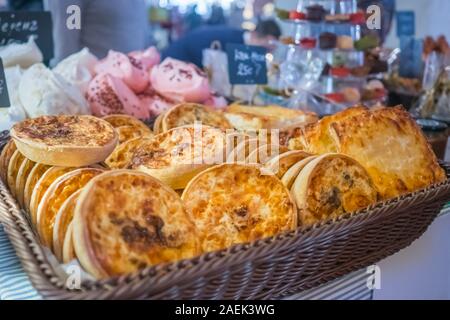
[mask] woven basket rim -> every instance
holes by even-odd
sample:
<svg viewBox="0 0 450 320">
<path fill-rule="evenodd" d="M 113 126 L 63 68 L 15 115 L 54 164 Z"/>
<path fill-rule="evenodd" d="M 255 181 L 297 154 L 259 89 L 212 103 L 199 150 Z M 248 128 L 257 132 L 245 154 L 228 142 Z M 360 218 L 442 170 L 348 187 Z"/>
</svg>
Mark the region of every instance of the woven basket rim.
<svg viewBox="0 0 450 320">
<path fill-rule="evenodd" d="M 450 200 L 450 163 L 441 163 L 447 173 L 447 179 L 440 183 L 432 185 L 426 188 L 375 204 L 353 213 L 349 213 L 333 219 L 328 220 L 307 228 L 300 228 L 271 237 L 248 243 L 235 245 L 223 250 L 206 253 L 191 259 L 148 267 L 144 269 L 133 273 L 101 280 L 83 282 L 80 290 L 71 290 L 64 285 L 65 281 L 54 267 L 48 260 L 31 227 L 24 214 L 19 208 L 4 184 L 0 180 L 0 209 L 3 204 L 6 210 L 0 210 L 0 221 L 4 223 L 5 229 L 11 240 L 22 263 L 24 257 L 36 267 L 40 273 L 39 277 L 46 280 L 56 291 L 70 295 L 76 296 L 82 293 L 93 293 L 103 290 L 110 290 L 132 285 L 146 280 L 155 289 L 163 289 L 180 282 L 186 281 L 197 272 L 202 274 L 216 272 L 234 265 L 268 256 L 289 247 L 293 242 L 303 241 L 306 243 L 330 236 L 339 228 L 346 227 L 351 223 L 351 228 L 357 228 L 370 221 L 374 221 L 382 215 L 395 213 L 398 207 L 406 208 L 419 201 L 429 201 L 436 197 L 447 195 L 447 201 Z M 28 266 L 24 265 L 26 271 L 30 274 Z"/>
</svg>

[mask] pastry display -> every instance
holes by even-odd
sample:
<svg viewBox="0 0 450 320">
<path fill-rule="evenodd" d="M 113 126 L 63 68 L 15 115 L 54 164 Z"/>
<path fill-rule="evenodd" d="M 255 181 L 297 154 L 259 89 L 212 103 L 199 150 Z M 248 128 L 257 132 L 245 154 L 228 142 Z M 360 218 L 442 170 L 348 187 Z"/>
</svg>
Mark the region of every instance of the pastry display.
<svg viewBox="0 0 450 320">
<path fill-rule="evenodd" d="M 50 165 L 73 166 L 84 166 L 89 165 L 103 161 L 113 150 L 117 143 L 117 134 L 112 126 L 106 121 L 90 116 L 42 116 L 42 117 L 26 120 L 15 125 L 11 130 L 11 135 L 18 149 L 24 156 L 36 162 Z"/>
<path fill-rule="evenodd" d="M 85 270 L 97 278 L 101 278 L 133 272 L 146 267 L 166 262 L 170 262 L 193 257 L 200 253 L 199 244 L 200 240 L 192 220 L 177 193 L 156 179 L 144 173 L 125 170 L 118 170 L 104 173 L 91 180 L 82 191 L 76 204 L 73 222 L 73 240 L 76 256 Z"/>
<path fill-rule="evenodd" d="M 355 160 L 347 156 L 340 154 L 324 154 L 312 160 L 306 164 L 297 177 L 291 188 L 291 193 L 295 200 L 298 208 L 298 214 L 301 225 L 307 227 L 319 222 L 332 218 L 336 218 L 346 213 L 353 212 L 366 207 L 377 201 L 378 193 L 367 171 Z"/>
<path fill-rule="evenodd" d="M 296 208 L 289 192 L 279 179 L 272 175 L 265 175 L 261 173 L 260 167 L 256 165 L 223 164 L 211 168 L 200 173 L 192 179 L 182 194 L 182 199 L 190 216 L 196 227 L 203 251 L 212 251 L 226 248 L 236 244 L 252 241 L 295 229 L 297 223 L 297 217 Z"/>
</svg>

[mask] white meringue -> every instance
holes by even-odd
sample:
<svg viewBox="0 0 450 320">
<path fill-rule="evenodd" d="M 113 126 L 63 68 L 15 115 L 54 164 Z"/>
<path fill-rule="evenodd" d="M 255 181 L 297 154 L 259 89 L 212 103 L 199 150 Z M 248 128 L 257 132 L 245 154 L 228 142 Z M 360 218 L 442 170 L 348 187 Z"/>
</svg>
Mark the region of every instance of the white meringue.
<svg viewBox="0 0 450 320">
<path fill-rule="evenodd" d="M 93 78 L 95 74 L 94 67 L 98 63 L 98 59 L 90 52 L 88 48 L 85 48 L 80 51 L 69 56 L 63 60 L 58 63 L 53 69 L 54 72 L 60 75 L 71 84 L 77 86 L 81 91 L 84 95 L 88 88 L 90 82 Z"/>
<path fill-rule="evenodd" d="M 43 56 L 41 51 L 36 44 L 33 37 L 30 37 L 27 43 L 14 43 L 4 46 L 0 47 L 0 56 L 3 60 L 3 64 L 5 68 L 14 66 L 18 65 L 22 68 L 27 68 L 34 64 L 39 63 L 43 61 Z"/>
<path fill-rule="evenodd" d="M 19 96 L 23 106 L 28 116 L 32 118 L 42 115 L 73 114 L 91 114 L 86 100 L 80 90 L 66 81 L 63 77 L 47 68 L 42 64 L 35 64 L 23 73 L 19 86 Z"/>
<path fill-rule="evenodd" d="M 19 86 L 23 71 L 17 64 L 16 66 L 7 68 L 4 70 L 8 91 L 10 103 L 10 106 L 8 111 L 10 119 L 15 122 L 24 120 L 27 116 L 19 97 Z"/>
</svg>

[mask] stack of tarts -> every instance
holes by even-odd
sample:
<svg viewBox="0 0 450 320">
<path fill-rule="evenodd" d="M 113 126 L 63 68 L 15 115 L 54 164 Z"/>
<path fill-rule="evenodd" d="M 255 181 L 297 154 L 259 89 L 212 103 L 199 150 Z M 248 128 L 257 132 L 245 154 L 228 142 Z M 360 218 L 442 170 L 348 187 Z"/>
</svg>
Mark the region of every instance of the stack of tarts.
<svg viewBox="0 0 450 320">
<path fill-rule="evenodd" d="M 443 180 L 443 172 L 419 130 L 403 112 L 384 108 L 373 111 L 361 107 L 346 111 L 294 131 L 288 147 L 282 144 L 278 131 L 236 129 L 224 113 L 196 104 L 179 104 L 157 118 L 152 131 L 137 119 L 123 115 L 113 115 L 100 119 L 88 116 L 54 116 L 36 118 L 17 124 L 11 131 L 12 139 L 3 150 L 0 160 L 0 174 L 21 207 L 26 213 L 42 244 L 50 249 L 59 260 L 64 263 L 77 259 L 84 269 L 98 279 L 132 272 L 152 265 L 186 259 L 211 251 L 225 249 L 236 244 L 249 242 L 317 224 L 366 207 L 376 202 Z M 387 149 L 400 145 L 405 148 L 399 155 L 418 165 L 410 167 L 410 175 L 396 167 L 401 160 L 371 156 L 383 138 Z M 387 194 L 386 187 L 390 183 L 399 187 Z M 357 130 L 351 126 L 365 126 L 366 131 Z M 282 115 L 299 114 L 285 110 Z M 380 136 L 375 138 L 372 132 L 377 129 Z M 426 172 L 419 166 L 427 163 Z M 420 172 L 420 181 L 413 177 Z M 404 140 L 412 149 L 408 152 Z M 272 108 L 271 112 L 282 112 Z"/>
</svg>

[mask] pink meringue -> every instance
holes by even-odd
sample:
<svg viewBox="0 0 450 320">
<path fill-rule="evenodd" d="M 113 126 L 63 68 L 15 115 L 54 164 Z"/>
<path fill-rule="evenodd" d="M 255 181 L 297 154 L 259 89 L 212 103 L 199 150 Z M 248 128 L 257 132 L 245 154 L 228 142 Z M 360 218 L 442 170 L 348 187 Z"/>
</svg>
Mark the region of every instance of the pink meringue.
<svg viewBox="0 0 450 320">
<path fill-rule="evenodd" d="M 142 51 L 134 51 L 129 53 L 128 56 L 132 61 L 134 59 L 133 65 L 141 65 L 140 69 L 147 71 L 145 72 L 149 72 L 152 67 L 160 63 L 160 55 L 158 51 L 155 47 L 152 46 Z"/>
<path fill-rule="evenodd" d="M 152 68 L 150 77 L 152 86 L 158 93 L 167 98 L 181 102 L 195 102 L 200 103 L 208 99 L 210 92 L 209 82 L 205 74 L 193 64 L 189 64 L 172 58 L 166 58 L 162 63 Z"/>
<path fill-rule="evenodd" d="M 145 90 L 149 84 L 149 79 L 148 72 L 143 67 L 142 63 L 138 63 L 136 59 L 131 59 L 125 54 L 111 50 L 110 50 L 106 58 L 100 61 L 95 67 L 95 72 L 98 74 L 109 74 L 120 79 L 132 90 L 136 93 L 139 93 Z"/>
<path fill-rule="evenodd" d="M 174 105 L 175 105 L 175 102 L 169 100 L 161 96 L 156 93 L 152 94 L 143 94 L 139 95 L 139 98 L 143 107 L 149 111 L 151 115 L 156 116 L 164 112 L 170 108 Z"/>
<path fill-rule="evenodd" d="M 104 116 L 110 114 L 128 114 L 140 119 L 145 119 L 149 118 L 150 114 L 149 110 L 143 107 L 140 100 L 138 98 L 127 86 L 122 80 L 109 74 L 102 73 L 96 76 L 89 85 L 86 96 L 93 114 L 97 116 Z"/>
<path fill-rule="evenodd" d="M 202 104 L 212 107 L 216 109 L 223 109 L 227 107 L 228 105 L 227 100 L 223 97 L 218 95 L 212 94 L 211 94 L 209 98 Z"/>
</svg>

